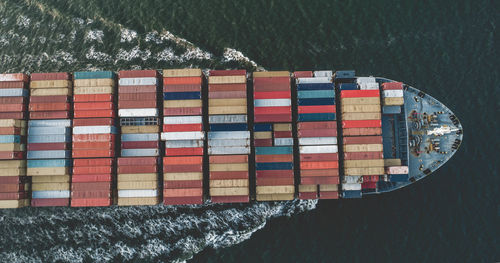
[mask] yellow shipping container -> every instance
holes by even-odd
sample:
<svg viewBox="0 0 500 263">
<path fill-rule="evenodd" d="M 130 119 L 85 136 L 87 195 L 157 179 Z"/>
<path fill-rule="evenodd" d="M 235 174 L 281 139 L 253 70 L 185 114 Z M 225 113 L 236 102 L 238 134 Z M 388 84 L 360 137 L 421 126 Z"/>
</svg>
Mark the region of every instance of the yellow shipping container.
<svg viewBox="0 0 500 263">
<path fill-rule="evenodd" d="M 136 181 L 154 181 L 158 180 L 158 174 L 154 173 L 141 173 L 139 174 L 118 174 L 117 176 L 117 180 L 120 181 L 124 182 L 127 181 L 131 182 Z"/>
<path fill-rule="evenodd" d="M 68 175 L 59 175 L 57 176 L 36 176 L 32 177 L 32 183 L 70 183 L 70 176 Z"/>
<path fill-rule="evenodd" d="M 273 124 L 273 131 L 292 131 L 292 127 L 291 123 L 277 123 Z"/>
<path fill-rule="evenodd" d="M 167 181 L 189 180 L 203 180 L 203 173 L 201 172 L 183 172 L 179 173 L 164 173 L 164 180 Z"/>
<path fill-rule="evenodd" d="M 25 176 L 27 172 L 26 171 L 26 167 L 22 167 L 18 168 L 1 168 L 0 171 L 0 176 Z"/>
<path fill-rule="evenodd" d="M 317 192 L 317 185 L 307 185 L 299 184 L 299 192 Z"/>
<path fill-rule="evenodd" d="M 348 145 L 344 145 L 343 150 L 344 148 L 344 152 L 382 152 L 383 150 L 383 145 L 381 144 L 346 144 Z"/>
<path fill-rule="evenodd" d="M 108 86 L 110 87 L 115 86 L 115 82 L 114 79 L 75 79 L 74 82 L 74 87 L 91 87 Z"/>
<path fill-rule="evenodd" d="M 202 72 L 201 69 L 187 68 L 185 69 L 167 69 L 163 70 L 163 77 L 200 77 L 202 76 Z"/>
<path fill-rule="evenodd" d="M 26 167 L 26 160 L 0 160 L 0 169 L 7 168 L 15 168 Z"/>
<path fill-rule="evenodd" d="M 149 125 L 145 126 L 122 126 L 121 128 L 121 132 L 122 134 L 139 133 L 158 133 L 160 130 L 160 126 L 156 125 Z"/>
<path fill-rule="evenodd" d="M 70 189 L 70 184 L 68 183 L 57 183 L 51 182 L 53 183 L 32 183 L 32 191 L 56 191 L 60 190 L 61 191 Z"/>
<path fill-rule="evenodd" d="M 148 189 L 151 190 L 158 189 L 158 181 L 136 181 L 128 182 L 118 181 L 117 184 L 117 189 L 120 190 L 126 190 L 124 189 L 133 190 L 144 190 Z"/>
<path fill-rule="evenodd" d="M 268 131 L 264 131 L 266 132 L 254 132 L 254 139 L 272 139 L 272 132 Z"/>
<path fill-rule="evenodd" d="M 76 95 L 78 95 L 83 94 L 81 95 L 88 94 L 114 94 L 114 88 L 110 86 L 99 86 L 95 87 L 75 87 L 74 90 L 74 94 Z"/>
<path fill-rule="evenodd" d="M 247 187 L 249 186 L 249 182 L 248 179 L 227 179 L 223 180 L 211 180 L 209 181 L 210 185 L 211 188 L 222 187 Z"/>
<path fill-rule="evenodd" d="M 0 143 L 0 151 L 10 151 L 8 152 L 15 151 L 25 151 L 25 144 L 13 143 Z"/>
<path fill-rule="evenodd" d="M 404 104 L 404 98 L 402 97 L 391 97 L 389 98 L 383 98 L 383 105 L 389 106 L 393 106 L 402 105 Z"/>
<path fill-rule="evenodd" d="M 320 192 L 325 191 L 338 191 L 338 185 L 336 184 L 326 184 L 322 185 L 320 185 L 319 184 Z"/>
<path fill-rule="evenodd" d="M 294 192 L 295 187 L 292 185 L 281 185 L 277 186 L 257 186 L 256 189 L 256 194 L 293 194 Z"/>
<path fill-rule="evenodd" d="M 72 94 L 72 90 L 67 88 L 52 88 L 48 89 L 36 89 L 31 91 L 31 96 L 71 96 Z"/>
<path fill-rule="evenodd" d="M 248 163 L 235 163 L 219 164 L 215 164 L 211 163 L 213 164 L 209 164 L 209 170 L 212 171 L 248 171 Z"/>
<path fill-rule="evenodd" d="M 72 87 L 72 82 L 69 80 L 39 80 L 35 81 L 31 81 L 30 84 L 30 89 L 36 89 L 55 88 L 68 88 Z"/>
<path fill-rule="evenodd" d="M 218 106 L 246 106 L 247 104 L 247 99 L 243 98 L 237 98 L 233 99 L 208 99 L 209 107 Z"/>
<path fill-rule="evenodd" d="M 249 188 L 247 187 L 228 187 L 226 188 L 210 188 L 210 196 L 234 196 L 249 195 Z"/>
<path fill-rule="evenodd" d="M 159 198 L 157 197 L 126 197 L 128 198 L 120 197 L 122 198 L 118 198 L 117 206 L 132 206 L 151 205 L 156 205 L 160 203 Z"/>
<path fill-rule="evenodd" d="M 345 168 L 344 171 L 345 175 L 357 176 L 370 175 L 380 175 L 384 174 L 384 167 L 371 167 L 369 168 Z"/>
<path fill-rule="evenodd" d="M 359 98 L 342 98 L 341 100 L 341 104 L 346 105 L 380 105 L 380 98 L 378 97 L 363 97 Z"/>
<path fill-rule="evenodd" d="M 380 120 L 381 118 L 381 113 L 377 113 L 373 112 L 374 113 L 343 113 L 342 115 L 342 119 L 345 120 Z"/>
<path fill-rule="evenodd" d="M 401 159 L 384 159 L 384 166 L 401 166 Z"/>
<path fill-rule="evenodd" d="M 202 100 L 200 99 L 196 99 L 192 100 L 164 100 L 164 108 L 174 108 L 193 107 L 202 107 Z"/>
<path fill-rule="evenodd" d="M 0 209 L 19 208 L 29 206 L 29 199 L 23 199 L 19 200 L 0 200 Z"/>
<path fill-rule="evenodd" d="M 341 104 L 342 113 L 347 112 L 375 112 L 380 113 L 381 109 L 381 106 L 379 105 L 345 105 Z"/>
<path fill-rule="evenodd" d="M 26 127 L 26 121 L 24 120 L 6 119 L 0 119 L 0 127 Z"/>
<path fill-rule="evenodd" d="M 368 160 L 344 160 L 344 167 L 349 168 L 353 168 L 372 167 L 383 167 L 384 165 L 384 159 L 370 159 Z"/>
<path fill-rule="evenodd" d="M 210 76 L 209 79 L 209 84 L 238 84 L 238 83 L 242 84 L 246 84 L 246 76 L 242 75 L 237 75 L 239 76 Z"/>
<path fill-rule="evenodd" d="M 247 114 L 247 106 L 219 106 L 215 107 L 211 106 L 213 107 L 209 107 L 209 115 L 226 114 Z"/>
<path fill-rule="evenodd" d="M 69 175 L 69 168 L 67 167 L 40 167 L 38 168 L 27 168 L 27 175 L 30 176 L 34 176 L 53 175 Z"/>
<path fill-rule="evenodd" d="M 293 200 L 294 198 L 294 194 L 257 194 L 256 196 L 256 200 L 259 201 L 280 201 Z"/>
<path fill-rule="evenodd" d="M 290 77 L 290 72 L 286 71 L 265 71 L 261 72 L 253 72 L 253 76 L 254 78 L 265 77 Z"/>
</svg>

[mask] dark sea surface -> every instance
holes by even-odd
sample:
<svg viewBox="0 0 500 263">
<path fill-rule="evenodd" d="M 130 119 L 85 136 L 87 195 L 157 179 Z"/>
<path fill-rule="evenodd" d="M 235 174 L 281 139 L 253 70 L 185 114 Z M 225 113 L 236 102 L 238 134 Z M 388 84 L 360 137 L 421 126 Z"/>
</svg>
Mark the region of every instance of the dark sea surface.
<svg viewBox="0 0 500 263">
<path fill-rule="evenodd" d="M 435 173 L 409 187 L 391 193 L 354 200 L 299 201 L 237 205 L 211 205 L 182 207 L 74 208 L 29 208 L 0 211 L 0 262 L 78 262 L 123 261 L 146 262 L 170 261 L 219 262 L 500 262 L 500 179 L 499 175 L 500 97 L 498 18 L 500 14 L 500 1 L 389 1 L 333 0 L 311 1 L 257 1 L 71 0 L 0 0 L 0 72 L 35 72 L 153 68 L 157 69 L 186 67 L 285 70 L 355 69 L 358 75 L 373 75 L 403 81 L 435 97 L 455 112 L 464 127 L 464 142 L 453 158 Z"/>
</svg>

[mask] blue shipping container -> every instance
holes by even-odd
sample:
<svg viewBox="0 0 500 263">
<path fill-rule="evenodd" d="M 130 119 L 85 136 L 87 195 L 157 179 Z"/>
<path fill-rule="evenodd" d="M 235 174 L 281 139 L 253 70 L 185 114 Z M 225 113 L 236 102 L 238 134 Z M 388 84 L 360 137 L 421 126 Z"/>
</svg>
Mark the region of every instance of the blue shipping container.
<svg viewBox="0 0 500 263">
<path fill-rule="evenodd" d="M 165 92 L 164 95 L 164 100 L 184 100 L 197 99 L 201 99 L 201 92 Z"/>
<path fill-rule="evenodd" d="M 27 159 L 54 159 L 71 158 L 71 151 L 67 150 L 48 150 L 44 151 L 28 151 L 27 154 Z"/>
<path fill-rule="evenodd" d="M 95 71 L 93 72 L 74 72 L 74 79 L 110 79 L 115 78 L 115 73 L 111 71 Z"/>
<path fill-rule="evenodd" d="M 315 84 L 297 84 L 297 90 L 301 91 L 306 90 L 334 90 L 334 84 L 332 83 L 319 83 Z"/>
<path fill-rule="evenodd" d="M 308 113 L 304 114 L 299 114 L 298 116 L 298 120 L 299 122 L 318 121 L 331 121 L 336 120 L 336 114 L 334 113 Z"/>
<path fill-rule="evenodd" d="M 248 126 L 247 124 L 239 123 L 233 124 L 229 124 L 225 123 L 227 124 L 209 124 L 210 128 L 210 131 L 244 131 L 248 130 Z"/>
<path fill-rule="evenodd" d="M 344 70 L 342 71 L 336 71 L 335 73 L 335 77 L 336 79 L 349 78 L 355 78 L 355 71 L 353 70 Z"/>
<path fill-rule="evenodd" d="M 335 93 L 334 90 L 309 90 L 305 91 L 298 91 L 298 93 L 297 95 L 299 99 L 318 98 L 333 98 L 335 97 Z"/>
<path fill-rule="evenodd" d="M 69 135 L 29 135 L 28 138 L 28 143 L 50 143 L 67 142 L 71 142 L 71 136 Z"/>
<path fill-rule="evenodd" d="M 396 106 L 383 106 L 382 108 L 383 114 L 400 114 L 402 112 L 401 107 L 402 106 L 398 106 L 394 105 Z"/>
<path fill-rule="evenodd" d="M 70 167 L 72 163 L 70 159 L 51 159 L 49 160 L 28 160 L 27 163 L 27 167 L 30 168 L 50 167 Z"/>
<path fill-rule="evenodd" d="M 273 124 L 254 124 L 254 131 L 256 132 L 267 131 L 271 131 L 273 130 L 272 125 Z"/>
<path fill-rule="evenodd" d="M 0 135 L 0 143 L 20 143 L 21 139 L 21 136 L 19 135 Z"/>
<path fill-rule="evenodd" d="M 408 182 L 409 180 L 409 175 L 407 174 L 393 174 L 389 175 L 390 182 Z"/>
<path fill-rule="evenodd" d="M 358 90 L 358 85 L 355 83 L 341 83 L 340 86 L 340 90 Z"/>
<path fill-rule="evenodd" d="M 362 196 L 362 192 L 359 190 L 350 190 L 348 191 L 343 191 L 342 193 L 342 197 L 345 198 L 361 198 Z"/>
<path fill-rule="evenodd" d="M 314 99 L 298 99 L 298 105 L 300 106 L 304 106 L 331 105 L 335 105 L 335 100 L 332 98 L 316 98 Z"/>
<path fill-rule="evenodd" d="M 267 155 L 286 154 L 293 154 L 293 147 L 287 146 L 276 146 L 274 147 L 255 147 L 255 154 L 258 155 Z"/>
<path fill-rule="evenodd" d="M 256 163 L 256 170 L 289 170 L 293 169 L 293 163 L 291 162 L 272 162 L 270 163 Z"/>
</svg>

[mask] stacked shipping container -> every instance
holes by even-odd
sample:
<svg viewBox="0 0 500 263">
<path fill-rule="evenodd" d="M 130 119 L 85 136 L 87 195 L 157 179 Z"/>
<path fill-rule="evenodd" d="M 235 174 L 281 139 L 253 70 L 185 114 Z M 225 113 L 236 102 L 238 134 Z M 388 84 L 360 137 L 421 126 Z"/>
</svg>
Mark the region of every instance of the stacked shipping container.
<svg viewBox="0 0 500 263">
<path fill-rule="evenodd" d="M 160 122 L 158 115 L 157 103 L 158 101 L 157 96 L 159 84 L 158 79 L 158 72 L 155 70 L 131 70 L 131 71 L 119 71 L 119 93 L 118 102 L 121 131 L 121 156 L 123 157 L 118 159 L 118 205 L 153 205 L 159 203 L 158 171 L 159 142 Z"/>
<path fill-rule="evenodd" d="M 164 180 L 163 201 L 165 205 L 186 204 L 203 204 L 203 159 L 204 149 L 203 110 L 202 91 L 203 75 L 200 69 L 177 69 L 175 70 L 163 70 L 164 114 L 162 140 L 165 140 L 165 156 L 163 159 L 163 176 Z"/>
<path fill-rule="evenodd" d="M 339 179 L 338 162 L 337 132 L 335 98 L 335 91 L 331 71 L 317 71 L 313 73 L 302 72 L 296 75 L 298 106 L 298 119 L 297 126 L 299 146 L 300 162 L 300 175 L 299 198 L 304 199 L 337 199 Z"/>
<path fill-rule="evenodd" d="M 250 133 L 248 129 L 247 116 L 247 101 L 246 70 L 211 70 L 209 78 L 209 103 L 208 107 L 209 115 L 209 124 L 208 143 L 209 165 L 210 175 L 209 179 L 211 200 L 216 203 L 239 202 L 249 202 L 249 175 L 248 156 L 250 153 Z"/>
<path fill-rule="evenodd" d="M 293 159 L 292 115 L 290 81 L 290 73 L 285 71 L 277 71 L 273 72 L 256 72 L 253 74 L 254 98 L 254 134 L 256 181 L 256 201 L 293 200 L 295 191 L 294 182 Z"/>
<path fill-rule="evenodd" d="M 70 196 L 71 152 L 70 148 L 71 138 L 71 123 L 70 104 L 72 92 L 72 82 L 70 73 L 32 73 L 30 87 L 31 92 L 29 109 L 30 113 L 30 118 L 28 132 L 28 165 L 27 174 L 32 177 L 32 206 L 69 206 Z"/>
<path fill-rule="evenodd" d="M 26 147 L 26 121 L 24 120 L 26 115 L 26 106 L 28 91 L 26 88 L 29 79 L 27 75 L 23 74 L 0 74 L 0 208 L 16 208 L 29 206 L 29 195 L 30 181 L 26 174 L 26 161 L 24 160 Z"/>
<path fill-rule="evenodd" d="M 115 149 L 115 138 L 117 131 L 114 120 L 116 116 L 116 110 L 114 97 L 115 89 L 115 73 L 108 71 L 99 71 L 95 72 L 74 72 L 74 95 L 73 99 L 74 105 L 73 136 L 72 153 L 73 161 L 71 193 L 71 206 L 108 206 L 112 204 L 112 195 Z"/>
</svg>

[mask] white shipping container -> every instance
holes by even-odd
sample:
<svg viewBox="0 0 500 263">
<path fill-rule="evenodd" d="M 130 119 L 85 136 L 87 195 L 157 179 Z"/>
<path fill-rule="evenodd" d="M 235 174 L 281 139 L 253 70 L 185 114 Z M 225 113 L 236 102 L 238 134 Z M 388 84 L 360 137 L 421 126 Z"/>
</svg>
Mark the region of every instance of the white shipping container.
<svg viewBox="0 0 500 263">
<path fill-rule="evenodd" d="M 377 83 L 361 83 L 360 85 L 359 83 L 360 90 L 378 90 L 379 88 L 379 84 Z"/>
<path fill-rule="evenodd" d="M 330 77 L 309 77 L 305 78 L 297 78 L 296 83 L 299 84 L 306 84 L 323 83 L 330 83 L 332 82 L 332 78 Z"/>
<path fill-rule="evenodd" d="M 71 134 L 71 129 L 68 127 L 41 127 L 33 126 L 28 128 L 28 135 L 32 134 L 33 135 L 62 135 Z"/>
<path fill-rule="evenodd" d="M 28 124 L 31 127 L 71 127 L 72 125 L 72 121 L 69 119 L 59 119 L 55 120 L 30 120 Z"/>
<path fill-rule="evenodd" d="M 274 145 L 277 146 L 293 146 L 293 138 L 275 138 L 274 141 Z"/>
<path fill-rule="evenodd" d="M 314 71 L 313 73 L 314 77 L 327 77 L 331 78 L 333 76 L 333 72 L 331 71 Z"/>
<path fill-rule="evenodd" d="M 119 79 L 119 85 L 122 86 L 129 86 L 148 85 L 157 85 L 157 78 L 153 77 L 145 77 L 141 78 L 123 78 Z"/>
<path fill-rule="evenodd" d="M 385 172 L 388 174 L 408 174 L 409 172 L 408 166 L 388 166 L 390 167 L 385 167 Z"/>
<path fill-rule="evenodd" d="M 165 125 L 166 124 L 198 124 L 202 123 L 202 116 L 178 116 L 174 117 L 164 117 L 163 121 Z"/>
<path fill-rule="evenodd" d="M 306 137 L 304 138 L 299 138 L 299 145 L 333 145 L 337 144 L 337 138 L 335 137 Z"/>
<path fill-rule="evenodd" d="M 363 183 L 363 177 L 361 176 L 344 176 L 342 182 L 343 184 L 354 183 L 356 184 Z"/>
<path fill-rule="evenodd" d="M 27 151 L 27 159 L 60 159 L 71 158 L 71 151 L 69 150 L 43 150 L 41 151 Z"/>
<path fill-rule="evenodd" d="M 157 197 L 159 193 L 158 190 L 154 190 L 148 189 L 142 190 L 138 189 L 140 190 L 118 190 L 118 197 L 125 197 L 123 198 L 132 197 Z"/>
<path fill-rule="evenodd" d="M 249 146 L 250 144 L 250 139 L 231 139 L 223 140 L 215 139 L 212 139 L 208 140 L 208 145 L 211 146 Z"/>
<path fill-rule="evenodd" d="M 143 108 L 139 109 L 119 109 L 118 113 L 119 117 L 157 117 L 158 113 L 158 110 L 155 108 Z"/>
<path fill-rule="evenodd" d="M 71 135 L 67 134 L 69 135 L 29 135 L 28 138 L 28 143 L 52 143 L 67 142 L 71 142 Z"/>
<path fill-rule="evenodd" d="M 376 81 L 375 77 L 358 77 L 356 80 L 357 84 L 368 83 L 376 83 Z"/>
<path fill-rule="evenodd" d="M 150 133 L 148 134 L 121 134 L 121 141 L 158 141 L 159 139 L 159 134 L 155 133 Z"/>
<path fill-rule="evenodd" d="M 320 146 L 299 146 L 299 150 L 300 154 L 319 153 L 336 153 L 338 152 L 338 148 L 337 145 L 322 145 Z"/>
<path fill-rule="evenodd" d="M 394 97 L 403 97 L 403 90 L 383 90 L 383 94 L 382 92 L 383 97 L 389 98 Z"/>
<path fill-rule="evenodd" d="M 153 156 L 158 156 L 159 154 L 159 150 L 157 149 L 122 149 L 121 152 L 121 156 L 124 157 L 130 157 Z"/>
<path fill-rule="evenodd" d="M 205 136 L 204 132 L 200 132 L 196 131 L 197 132 L 162 132 L 161 135 L 161 140 L 165 140 L 163 141 L 170 140 L 202 140 L 206 137 Z"/>
<path fill-rule="evenodd" d="M 291 100 L 289 99 L 257 99 L 255 100 L 254 101 L 254 107 L 274 107 L 291 106 Z"/>
<path fill-rule="evenodd" d="M 116 134 L 116 127 L 112 126 L 77 126 L 73 127 L 73 134 Z"/>
<path fill-rule="evenodd" d="M 345 190 L 361 190 L 361 184 L 357 183 L 348 183 L 346 184 L 342 184 L 342 189 Z"/>
<path fill-rule="evenodd" d="M 166 141 L 165 143 L 165 147 L 168 148 L 196 148 L 203 147 L 204 145 L 204 141 L 202 140 L 175 140 L 171 141 Z"/>
<path fill-rule="evenodd" d="M 33 199 L 50 198 L 70 198 L 70 191 L 68 190 L 57 190 L 55 191 L 33 191 L 32 193 L 32 197 Z"/>
<path fill-rule="evenodd" d="M 250 154 L 250 147 L 208 147 L 208 154 L 211 155 L 217 155 L 236 154 Z"/>
<path fill-rule="evenodd" d="M 12 89 L 0 89 L 0 97 L 16 97 L 23 96 L 27 97 L 28 95 L 28 91 L 27 89 L 19 88 L 16 88 Z"/>
<path fill-rule="evenodd" d="M 249 139 L 250 137 L 250 132 L 248 131 L 218 131 L 216 132 L 208 132 L 208 139 Z"/>
<path fill-rule="evenodd" d="M 209 116 L 209 122 L 210 124 L 229 123 L 247 123 L 247 115 L 211 115 L 213 116 Z"/>
</svg>

